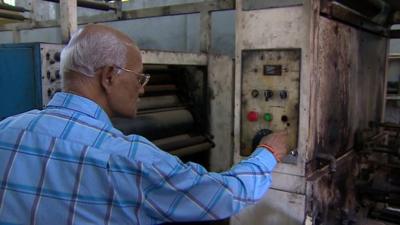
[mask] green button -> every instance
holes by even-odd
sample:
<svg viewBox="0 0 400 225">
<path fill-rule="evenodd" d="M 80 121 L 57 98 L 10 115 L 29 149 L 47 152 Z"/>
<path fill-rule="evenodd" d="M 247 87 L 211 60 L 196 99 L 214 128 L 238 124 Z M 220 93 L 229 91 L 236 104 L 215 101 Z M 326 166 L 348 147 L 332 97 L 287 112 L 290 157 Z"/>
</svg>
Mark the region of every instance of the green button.
<svg viewBox="0 0 400 225">
<path fill-rule="evenodd" d="M 265 121 L 268 121 L 266 122 L 272 121 L 272 114 L 268 113 L 265 113 L 264 117 Z"/>
</svg>

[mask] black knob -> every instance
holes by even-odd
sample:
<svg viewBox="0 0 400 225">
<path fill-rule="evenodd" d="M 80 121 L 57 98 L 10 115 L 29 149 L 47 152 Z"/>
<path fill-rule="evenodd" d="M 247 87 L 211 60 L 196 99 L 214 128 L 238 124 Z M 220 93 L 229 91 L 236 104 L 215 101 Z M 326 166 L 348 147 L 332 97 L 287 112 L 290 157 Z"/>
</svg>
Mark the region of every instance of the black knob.
<svg viewBox="0 0 400 225">
<path fill-rule="evenodd" d="M 54 55 L 54 59 L 57 63 L 58 62 L 60 61 L 60 57 L 61 53 L 60 52 L 56 52 Z"/>
<path fill-rule="evenodd" d="M 251 91 L 252 98 L 253 97 L 255 98 L 259 96 L 259 91 L 254 89 L 254 90 Z"/>
<path fill-rule="evenodd" d="M 283 90 L 282 91 L 281 90 L 279 94 L 281 99 L 286 99 L 288 96 L 287 91 Z"/>
<path fill-rule="evenodd" d="M 252 140 L 252 149 L 255 149 L 259 144 L 262 138 L 272 133 L 272 131 L 268 129 L 262 129 L 258 131 L 255 135 Z"/>
<path fill-rule="evenodd" d="M 271 98 L 273 97 L 273 91 L 271 90 L 268 90 L 264 91 L 265 102 L 266 101 L 267 101 Z"/>
<path fill-rule="evenodd" d="M 60 77 L 60 72 L 61 71 L 57 70 L 56 69 L 55 74 L 56 79 L 60 79 L 61 75 Z"/>
</svg>

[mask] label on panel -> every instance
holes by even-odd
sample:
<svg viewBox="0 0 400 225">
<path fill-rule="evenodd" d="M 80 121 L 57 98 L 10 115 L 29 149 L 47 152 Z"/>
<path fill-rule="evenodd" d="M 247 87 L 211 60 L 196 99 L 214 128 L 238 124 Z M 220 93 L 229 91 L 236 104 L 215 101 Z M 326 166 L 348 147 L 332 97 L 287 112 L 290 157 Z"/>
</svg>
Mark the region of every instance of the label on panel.
<svg viewBox="0 0 400 225">
<path fill-rule="evenodd" d="M 253 140 L 256 135 L 265 134 L 265 130 L 277 131 L 282 130 L 287 130 L 289 134 L 288 144 L 290 151 L 296 152 L 298 132 L 299 103 L 300 67 L 301 53 L 300 49 L 291 49 L 289 50 L 246 50 L 242 52 L 242 91 L 241 100 L 242 104 L 241 117 L 241 143 L 240 150 L 242 156 L 249 156 L 254 150 L 254 145 Z"/>
</svg>

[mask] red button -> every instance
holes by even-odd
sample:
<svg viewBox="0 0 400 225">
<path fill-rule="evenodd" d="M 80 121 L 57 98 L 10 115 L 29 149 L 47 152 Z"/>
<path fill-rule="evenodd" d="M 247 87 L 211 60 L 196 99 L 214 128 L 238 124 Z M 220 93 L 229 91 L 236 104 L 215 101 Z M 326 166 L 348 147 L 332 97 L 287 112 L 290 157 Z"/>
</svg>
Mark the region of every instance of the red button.
<svg viewBox="0 0 400 225">
<path fill-rule="evenodd" d="M 247 118 L 248 120 L 253 122 L 258 120 L 258 113 L 253 111 L 252 111 L 247 114 Z"/>
</svg>

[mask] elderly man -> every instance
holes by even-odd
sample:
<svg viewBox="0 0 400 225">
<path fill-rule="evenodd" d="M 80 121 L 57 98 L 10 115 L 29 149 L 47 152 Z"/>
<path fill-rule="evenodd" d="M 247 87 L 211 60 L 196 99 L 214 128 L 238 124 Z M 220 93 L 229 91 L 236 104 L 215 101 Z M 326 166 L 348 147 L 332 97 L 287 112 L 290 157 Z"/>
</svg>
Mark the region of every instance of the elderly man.
<svg viewBox="0 0 400 225">
<path fill-rule="evenodd" d="M 285 142 L 286 134 L 281 133 L 268 136 L 262 140 L 261 144 L 250 157 L 234 166 L 231 170 L 221 173 L 210 173 L 198 164 L 190 163 L 184 164 L 177 158 L 157 148 L 153 143 L 138 135 L 126 136 L 112 126 L 109 118 L 114 116 L 135 117 L 138 99 L 150 77 L 142 73 L 143 67 L 139 50 L 132 40 L 124 34 L 106 26 L 98 25 L 89 25 L 76 33 L 62 52 L 61 59 L 61 70 L 64 76 L 64 91 L 55 95 L 44 110 L 34 110 L 0 121 L 0 175 L 1 179 L 0 200 L 0 224 L 156 224 L 173 221 L 189 221 L 216 220 L 229 217 L 244 207 L 259 200 L 270 186 L 271 181 L 270 174 L 277 162 L 286 152 Z"/>
</svg>

